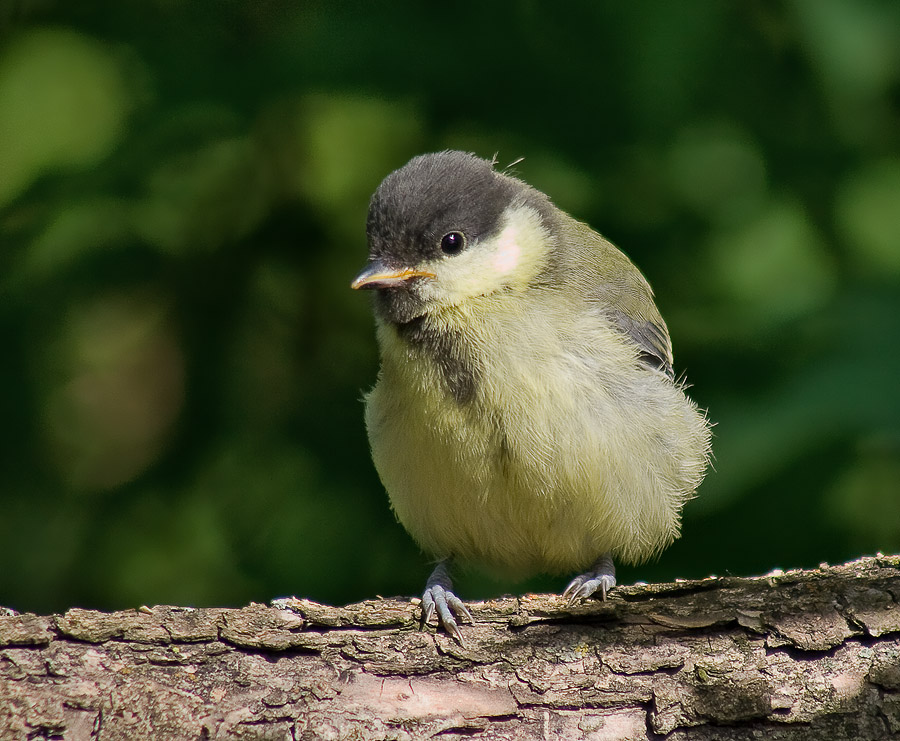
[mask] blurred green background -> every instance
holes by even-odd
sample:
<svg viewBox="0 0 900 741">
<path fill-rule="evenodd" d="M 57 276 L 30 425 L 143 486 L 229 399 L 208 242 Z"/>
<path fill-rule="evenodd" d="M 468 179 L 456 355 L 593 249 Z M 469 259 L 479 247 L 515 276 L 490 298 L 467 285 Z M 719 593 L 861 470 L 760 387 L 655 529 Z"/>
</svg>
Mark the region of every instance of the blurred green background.
<svg viewBox="0 0 900 741">
<path fill-rule="evenodd" d="M 452 146 L 508 163 L 522 156 L 519 174 L 625 249 L 653 283 L 674 340 L 676 365 L 715 424 L 716 468 L 686 510 L 683 536 L 657 563 L 619 570 L 621 581 L 754 573 L 900 549 L 900 4 L 893 0 L 811 0 L 721 3 L 714 0 L 544 3 L 381 3 L 286 0 L 2 0 L 0 21 L 0 604 L 37 611 L 163 603 L 235 605 L 293 594 L 335 603 L 420 590 L 430 567 L 393 518 L 370 461 L 359 399 L 375 380 L 377 356 L 368 299 L 348 287 L 364 260 L 367 199 L 383 177 L 416 153 Z M 459 580 L 464 598 L 522 589 L 561 589 L 567 579 L 539 579 L 521 586 L 472 575 Z"/>
</svg>

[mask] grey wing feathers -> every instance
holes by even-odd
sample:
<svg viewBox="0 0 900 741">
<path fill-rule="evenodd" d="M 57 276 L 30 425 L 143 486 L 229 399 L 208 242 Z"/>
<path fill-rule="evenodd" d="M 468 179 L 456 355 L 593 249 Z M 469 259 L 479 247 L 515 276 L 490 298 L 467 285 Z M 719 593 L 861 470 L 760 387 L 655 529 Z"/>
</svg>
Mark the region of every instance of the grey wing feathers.
<svg viewBox="0 0 900 741">
<path fill-rule="evenodd" d="M 660 326 L 651 321 L 636 319 L 620 311 L 613 310 L 609 313 L 613 323 L 636 343 L 640 349 L 639 359 L 647 365 L 661 371 L 670 378 L 674 380 L 673 360 L 669 335 L 664 325 Z"/>
<path fill-rule="evenodd" d="M 674 378 L 672 349 L 667 327 L 654 302 L 652 289 L 644 277 L 625 254 L 585 224 L 569 218 L 563 227 L 563 235 L 575 248 L 575 259 L 579 262 L 571 268 L 578 278 L 592 283 L 591 292 L 600 309 L 618 329 L 635 343 L 639 350 L 639 359 L 650 367 L 661 371 L 670 378 Z M 584 275 L 586 270 L 594 275 Z"/>
</svg>

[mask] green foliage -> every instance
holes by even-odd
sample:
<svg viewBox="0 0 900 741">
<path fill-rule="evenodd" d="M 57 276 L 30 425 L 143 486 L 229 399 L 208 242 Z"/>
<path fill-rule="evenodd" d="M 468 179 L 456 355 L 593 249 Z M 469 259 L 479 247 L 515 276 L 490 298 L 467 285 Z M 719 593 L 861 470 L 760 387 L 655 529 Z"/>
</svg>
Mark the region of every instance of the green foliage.
<svg viewBox="0 0 900 741">
<path fill-rule="evenodd" d="M 454 146 L 512 163 L 520 175 L 624 247 L 651 280 L 673 335 L 677 366 L 694 383 L 692 394 L 716 423 L 716 468 L 686 511 L 684 536 L 658 563 L 622 572 L 623 580 L 762 571 L 900 548 L 900 5 L 890 0 L 797 0 L 785 3 L 572 2 L 560 10 L 528 2 L 442 6 L 241 0 L 222 2 L 22 2 L 0 11 L 0 605 L 55 611 L 73 605 L 113 608 L 147 603 L 234 604 L 292 594 L 339 602 L 385 593 L 415 593 L 429 568 L 393 519 L 369 459 L 359 399 L 375 378 L 377 359 L 369 303 L 348 286 L 364 259 L 367 199 L 383 176 L 416 153 Z M 471 577 L 459 587 L 464 596 L 514 588 Z M 529 587 L 559 589 L 563 583 L 537 579 Z"/>
</svg>

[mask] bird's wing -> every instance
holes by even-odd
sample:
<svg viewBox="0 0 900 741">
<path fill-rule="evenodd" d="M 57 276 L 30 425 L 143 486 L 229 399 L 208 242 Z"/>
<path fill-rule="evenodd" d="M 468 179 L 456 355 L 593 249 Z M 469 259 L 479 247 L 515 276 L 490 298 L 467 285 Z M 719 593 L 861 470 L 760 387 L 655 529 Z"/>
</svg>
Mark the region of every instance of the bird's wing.
<svg viewBox="0 0 900 741">
<path fill-rule="evenodd" d="M 659 370 L 674 379 L 672 347 L 667 327 L 654 302 L 652 289 L 644 277 L 625 254 L 585 224 L 572 219 L 563 228 L 564 236 L 575 248 L 573 257 L 578 261 L 570 267 L 577 280 L 583 280 L 591 296 L 613 325 L 637 345 L 640 360 L 650 367 Z"/>
<path fill-rule="evenodd" d="M 673 363 L 670 339 L 665 324 L 661 318 L 656 321 L 635 318 L 621 311 L 613 310 L 608 313 L 615 326 L 634 341 L 640 349 L 639 359 L 647 365 L 665 373 L 670 379 L 674 379 Z"/>
</svg>

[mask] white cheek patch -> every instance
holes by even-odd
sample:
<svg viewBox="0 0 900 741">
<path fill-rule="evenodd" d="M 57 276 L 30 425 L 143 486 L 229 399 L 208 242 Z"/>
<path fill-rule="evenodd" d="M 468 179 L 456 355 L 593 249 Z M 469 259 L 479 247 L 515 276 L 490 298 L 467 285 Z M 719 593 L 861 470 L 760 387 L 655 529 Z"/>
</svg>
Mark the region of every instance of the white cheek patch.
<svg viewBox="0 0 900 741">
<path fill-rule="evenodd" d="M 457 305 L 467 300 L 505 290 L 524 288 L 542 268 L 551 245 L 550 235 L 542 226 L 539 214 L 528 206 L 510 210 L 505 216 L 505 224 L 497 236 L 450 259 L 439 259 L 426 265 L 426 269 L 435 273 L 436 279 L 423 281 L 418 289 L 422 298 L 429 302 L 441 305 Z"/>
<path fill-rule="evenodd" d="M 517 239 L 517 231 L 513 226 L 508 226 L 503 230 L 498 239 L 498 244 L 492 261 L 492 265 L 495 271 L 500 274 L 506 274 L 514 270 L 519 263 L 522 251 Z"/>
</svg>

